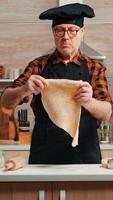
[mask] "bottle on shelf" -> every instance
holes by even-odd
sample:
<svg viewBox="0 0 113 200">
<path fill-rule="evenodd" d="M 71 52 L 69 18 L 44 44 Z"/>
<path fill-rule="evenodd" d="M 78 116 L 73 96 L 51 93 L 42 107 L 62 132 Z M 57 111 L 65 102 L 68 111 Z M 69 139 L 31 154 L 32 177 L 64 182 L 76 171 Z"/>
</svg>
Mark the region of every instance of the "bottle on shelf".
<svg viewBox="0 0 113 200">
<path fill-rule="evenodd" d="M 4 66 L 2 65 L 0 65 L 0 79 L 3 79 L 4 77 Z"/>
<path fill-rule="evenodd" d="M 109 143 L 109 123 L 106 123 L 102 122 L 98 130 L 98 132 L 100 143 Z"/>
</svg>

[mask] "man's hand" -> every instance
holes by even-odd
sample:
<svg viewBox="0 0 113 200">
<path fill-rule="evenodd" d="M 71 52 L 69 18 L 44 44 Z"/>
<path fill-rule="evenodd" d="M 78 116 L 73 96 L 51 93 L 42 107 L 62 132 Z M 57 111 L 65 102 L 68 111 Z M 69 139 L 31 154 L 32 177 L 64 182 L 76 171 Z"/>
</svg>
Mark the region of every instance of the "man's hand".
<svg viewBox="0 0 113 200">
<path fill-rule="evenodd" d="M 81 82 L 81 85 L 77 91 L 77 92 L 74 98 L 76 102 L 79 102 L 90 114 L 98 120 L 101 121 L 107 121 L 105 122 L 109 121 L 112 113 L 112 107 L 110 102 L 98 100 L 93 97 L 93 93 L 92 86 L 87 82 Z"/>
<path fill-rule="evenodd" d="M 82 82 L 82 83 L 78 90 L 77 91 L 77 92 L 74 98 L 76 102 L 78 102 L 83 106 L 87 104 L 88 103 L 89 104 L 92 99 L 93 95 L 93 93 L 92 86 L 87 82 Z"/>
<path fill-rule="evenodd" d="M 25 90 L 26 95 L 36 94 L 34 95 L 36 95 L 40 93 L 43 88 L 47 86 L 47 80 L 39 75 L 32 75 L 28 80 L 24 86 L 23 87 L 24 92 Z"/>
</svg>

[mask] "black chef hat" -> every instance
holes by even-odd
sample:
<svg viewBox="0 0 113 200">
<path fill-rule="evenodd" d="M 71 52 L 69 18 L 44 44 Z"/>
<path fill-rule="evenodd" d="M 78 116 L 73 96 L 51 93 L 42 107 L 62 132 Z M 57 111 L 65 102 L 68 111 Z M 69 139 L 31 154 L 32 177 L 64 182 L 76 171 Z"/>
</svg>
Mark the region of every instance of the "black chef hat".
<svg viewBox="0 0 113 200">
<path fill-rule="evenodd" d="M 47 10 L 40 14 L 39 19 L 46 19 L 53 20 L 52 22 L 52 26 L 54 26 L 60 24 L 66 23 L 67 24 L 74 24 L 79 26 L 82 27 L 84 23 L 84 17 L 86 17 L 91 18 L 95 16 L 93 8 L 92 8 L 89 6 L 84 4 L 76 3 L 71 3 L 73 4 L 69 4 L 58 7 L 52 8 Z"/>
</svg>

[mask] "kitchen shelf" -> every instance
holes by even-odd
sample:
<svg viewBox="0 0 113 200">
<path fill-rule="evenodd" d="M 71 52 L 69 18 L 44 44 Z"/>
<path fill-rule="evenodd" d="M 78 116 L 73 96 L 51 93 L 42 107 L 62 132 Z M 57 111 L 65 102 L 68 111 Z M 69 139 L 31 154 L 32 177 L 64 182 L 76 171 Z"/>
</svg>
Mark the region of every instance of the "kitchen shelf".
<svg viewBox="0 0 113 200">
<path fill-rule="evenodd" d="M 8 144 L 10 145 L 2 145 L 4 144 L 0 145 L 0 151 L 5 151 L 3 150 L 7 151 L 11 151 L 9 150 L 14 151 L 29 151 L 30 149 L 30 145 L 28 144 L 18 144 L 14 145 Z"/>
<path fill-rule="evenodd" d="M 0 83 L 12 83 L 14 80 L 15 79 L 0 79 Z"/>
</svg>

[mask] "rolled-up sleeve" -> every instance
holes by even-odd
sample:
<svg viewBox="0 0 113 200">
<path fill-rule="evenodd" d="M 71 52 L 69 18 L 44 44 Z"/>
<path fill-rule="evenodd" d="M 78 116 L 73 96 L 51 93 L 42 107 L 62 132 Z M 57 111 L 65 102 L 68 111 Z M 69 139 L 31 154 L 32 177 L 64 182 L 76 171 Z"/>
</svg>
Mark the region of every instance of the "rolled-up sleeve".
<svg viewBox="0 0 113 200">
<path fill-rule="evenodd" d="M 11 86 L 6 87 L 9 88 L 7 87 L 11 88 L 14 88 L 19 87 L 25 84 L 31 75 L 35 74 L 39 74 L 39 70 L 38 61 L 37 59 L 29 63 L 22 74 L 16 79 L 14 81 Z M 28 96 L 24 97 L 24 98 L 20 103 L 20 104 L 25 103 L 27 103 L 29 100 L 29 96 Z"/>
<path fill-rule="evenodd" d="M 108 84 L 105 73 L 106 69 L 106 68 L 103 64 L 94 62 L 92 65 L 92 78 L 91 83 L 93 90 L 93 95 L 96 99 L 104 101 L 107 101 L 112 103 L 112 99 L 110 94 L 108 90 Z"/>
</svg>

